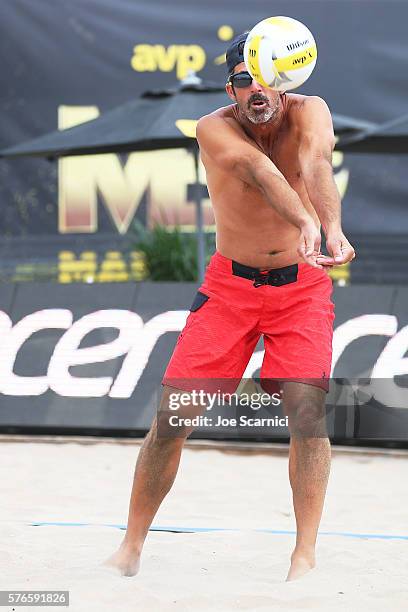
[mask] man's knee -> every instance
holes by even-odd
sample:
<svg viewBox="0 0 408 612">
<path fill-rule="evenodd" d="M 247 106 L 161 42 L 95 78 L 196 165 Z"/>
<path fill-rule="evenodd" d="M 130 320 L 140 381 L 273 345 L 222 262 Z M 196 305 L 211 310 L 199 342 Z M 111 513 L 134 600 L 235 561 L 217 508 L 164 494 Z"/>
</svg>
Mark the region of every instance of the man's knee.
<svg viewBox="0 0 408 612">
<path fill-rule="evenodd" d="M 199 417 L 205 412 L 206 406 L 192 401 L 188 402 L 188 392 L 175 389 L 171 387 L 164 386 L 156 417 L 152 427 L 156 428 L 155 435 L 157 440 L 185 440 L 194 430 Z"/>
<path fill-rule="evenodd" d="M 326 418 L 326 411 L 325 407 L 326 395 L 322 389 L 301 383 L 290 383 L 293 385 L 284 390 L 283 398 L 284 410 L 288 417 L 290 434 L 299 437 L 327 437 Z"/>
<path fill-rule="evenodd" d="M 188 436 L 183 432 L 168 431 L 168 428 L 165 423 L 160 423 L 159 419 L 155 416 L 150 428 L 145 437 L 143 444 L 144 449 L 162 454 L 163 453 L 167 454 L 182 448 Z"/>
</svg>

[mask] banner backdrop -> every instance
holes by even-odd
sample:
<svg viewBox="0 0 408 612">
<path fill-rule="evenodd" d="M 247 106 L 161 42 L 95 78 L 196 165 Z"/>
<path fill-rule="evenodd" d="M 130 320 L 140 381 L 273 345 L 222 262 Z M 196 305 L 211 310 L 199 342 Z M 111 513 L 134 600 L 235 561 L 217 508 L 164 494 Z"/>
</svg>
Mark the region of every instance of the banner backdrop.
<svg viewBox="0 0 408 612">
<path fill-rule="evenodd" d="M 56 128 L 63 129 L 91 119 L 149 89 L 174 85 L 193 70 L 203 79 L 225 83 L 224 51 L 232 36 L 251 27 L 264 17 L 283 14 L 302 20 L 314 33 L 318 46 L 318 64 L 312 76 L 299 92 L 323 97 L 334 112 L 380 123 L 407 113 L 405 76 L 408 68 L 408 40 L 406 34 L 408 4 L 403 0 L 277 0 L 273 2 L 254 0 L 250 6 L 242 0 L 232 3 L 210 0 L 202 4 L 176 0 L 169 5 L 162 0 L 139 2 L 132 0 L 1 0 L 0 47 L 3 68 L 0 74 L 0 144 L 3 148 L 43 134 Z M 187 200 L 188 184 L 194 181 L 193 161 L 187 152 L 174 150 L 132 154 L 125 156 L 111 154 L 64 159 L 57 163 L 34 159 L 0 160 L 1 233 L 5 236 L 95 235 L 100 233 L 125 240 L 132 218 L 151 223 L 158 219 L 171 224 L 180 220 L 187 229 L 194 226 L 195 209 Z M 343 155 L 337 152 L 333 158 L 336 180 L 343 198 L 344 226 L 347 232 L 400 233 L 405 229 L 408 178 L 405 159 L 397 156 Z M 118 223 L 118 208 L 127 208 L 130 212 L 128 224 Z M 214 223 L 208 198 L 204 203 L 206 224 Z"/>
<path fill-rule="evenodd" d="M 184 324 L 197 287 L 194 283 L 117 283 L 110 285 L 25 283 L 16 286 L 6 285 L 0 296 L 0 431 L 18 431 L 22 428 L 89 433 L 114 432 L 127 435 L 141 434 L 149 428 L 157 409 L 161 390 L 161 380 L 178 335 Z M 408 289 L 399 287 L 354 286 L 335 289 L 336 318 L 333 346 L 333 377 L 337 379 L 328 396 L 328 404 L 337 406 L 329 414 L 329 429 L 333 439 L 354 439 L 408 441 L 408 369 L 405 355 L 408 348 Z M 257 377 L 263 356 L 263 345 L 259 342 L 243 377 L 251 381 Z M 254 437 L 254 430 L 237 430 L 228 427 L 217 432 L 220 437 Z M 204 437 L 214 437 L 214 431 L 199 427 L 195 432 Z M 271 438 L 271 433 L 256 431 L 256 439 Z M 286 428 L 279 437 L 289 434 Z"/>
</svg>

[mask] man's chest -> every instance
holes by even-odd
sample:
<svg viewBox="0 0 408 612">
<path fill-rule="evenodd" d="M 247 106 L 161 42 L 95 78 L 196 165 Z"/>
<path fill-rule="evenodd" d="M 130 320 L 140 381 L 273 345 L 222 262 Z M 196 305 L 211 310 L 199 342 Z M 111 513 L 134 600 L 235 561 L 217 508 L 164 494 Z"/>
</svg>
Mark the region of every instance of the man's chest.
<svg viewBox="0 0 408 612">
<path fill-rule="evenodd" d="M 301 166 L 299 156 L 299 146 L 294 136 L 291 137 L 289 133 L 279 140 L 265 153 L 292 186 L 302 181 Z"/>
</svg>

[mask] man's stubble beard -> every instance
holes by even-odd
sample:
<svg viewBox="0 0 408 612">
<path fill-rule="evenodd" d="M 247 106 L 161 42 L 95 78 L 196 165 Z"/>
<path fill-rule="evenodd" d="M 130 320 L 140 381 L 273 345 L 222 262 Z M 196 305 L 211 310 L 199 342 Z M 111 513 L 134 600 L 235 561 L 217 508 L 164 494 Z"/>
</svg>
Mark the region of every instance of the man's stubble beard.
<svg viewBox="0 0 408 612">
<path fill-rule="evenodd" d="M 260 112 L 255 111 L 252 107 L 243 108 L 240 105 L 240 109 L 242 113 L 251 123 L 256 124 L 262 124 L 273 121 L 279 116 L 280 112 L 280 98 L 277 98 L 275 104 L 271 107 L 268 100 L 268 107 Z"/>
</svg>

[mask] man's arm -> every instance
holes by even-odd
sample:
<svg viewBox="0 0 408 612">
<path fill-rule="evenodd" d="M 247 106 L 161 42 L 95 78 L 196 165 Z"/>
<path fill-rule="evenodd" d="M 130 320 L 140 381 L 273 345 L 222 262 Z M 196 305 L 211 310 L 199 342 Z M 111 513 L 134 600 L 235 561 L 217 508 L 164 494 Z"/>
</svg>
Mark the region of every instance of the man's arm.
<svg viewBox="0 0 408 612">
<path fill-rule="evenodd" d="M 298 249 L 299 254 L 304 258 L 306 262 L 315 267 L 321 267 L 316 261 L 316 256 L 320 249 L 320 234 L 317 229 L 312 218 L 304 207 L 296 191 L 291 188 L 283 175 L 268 157 L 259 150 L 222 118 L 212 115 L 201 118 L 197 125 L 197 137 L 201 150 L 219 167 L 255 188 L 259 189 L 269 204 L 284 218 L 299 229 L 301 233 Z"/>
<path fill-rule="evenodd" d="M 320 97 L 308 97 L 296 112 L 296 121 L 299 145 L 299 161 L 306 188 L 310 199 L 322 224 L 326 239 L 326 245 L 332 258 L 329 263 L 343 264 L 355 257 L 354 250 L 344 235 L 341 225 L 341 201 L 333 175 L 332 162 L 332 155 L 335 144 L 335 139 L 330 112 L 326 104 Z"/>
</svg>

